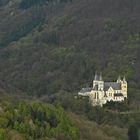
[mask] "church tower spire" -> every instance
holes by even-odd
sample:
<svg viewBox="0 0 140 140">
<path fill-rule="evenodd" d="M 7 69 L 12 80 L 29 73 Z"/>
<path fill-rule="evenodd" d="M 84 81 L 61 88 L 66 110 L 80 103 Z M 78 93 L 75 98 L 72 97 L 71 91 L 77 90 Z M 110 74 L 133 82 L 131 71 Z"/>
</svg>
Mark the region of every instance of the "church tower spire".
<svg viewBox="0 0 140 140">
<path fill-rule="evenodd" d="M 123 81 L 125 84 L 126 80 L 125 75 L 123 78 Z"/>
<path fill-rule="evenodd" d="M 100 73 L 99 79 L 101 82 L 102 80 L 103 82 L 102 73 Z"/>
<path fill-rule="evenodd" d="M 98 75 L 96 71 L 95 74 L 94 81 L 97 81 L 98 79 Z"/>
<path fill-rule="evenodd" d="M 121 78 L 119 74 L 117 81 L 117 83 L 120 83 L 121 82 Z"/>
<path fill-rule="evenodd" d="M 100 75 L 99 73 L 98 75 L 96 71 L 95 76 L 93 82 L 93 89 L 98 89 L 98 91 L 103 91 L 104 87 L 104 83 L 101 72 Z"/>
<path fill-rule="evenodd" d="M 122 82 L 121 81 L 121 86 L 122 92 L 124 97 L 127 98 L 127 82 L 125 77 L 124 75 Z"/>
</svg>

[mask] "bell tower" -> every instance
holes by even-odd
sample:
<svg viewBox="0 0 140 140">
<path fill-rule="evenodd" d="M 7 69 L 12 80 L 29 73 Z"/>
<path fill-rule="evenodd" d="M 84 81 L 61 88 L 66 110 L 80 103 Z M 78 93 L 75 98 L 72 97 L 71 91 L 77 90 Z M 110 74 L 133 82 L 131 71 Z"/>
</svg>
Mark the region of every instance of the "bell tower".
<svg viewBox="0 0 140 140">
<path fill-rule="evenodd" d="M 104 89 L 104 82 L 102 76 L 102 74 L 98 75 L 96 71 L 95 76 L 93 82 L 93 88 L 99 91 L 103 91 Z"/>
<path fill-rule="evenodd" d="M 124 75 L 122 82 L 121 80 L 121 85 L 122 93 L 126 99 L 127 97 L 127 82 L 125 77 Z"/>
</svg>

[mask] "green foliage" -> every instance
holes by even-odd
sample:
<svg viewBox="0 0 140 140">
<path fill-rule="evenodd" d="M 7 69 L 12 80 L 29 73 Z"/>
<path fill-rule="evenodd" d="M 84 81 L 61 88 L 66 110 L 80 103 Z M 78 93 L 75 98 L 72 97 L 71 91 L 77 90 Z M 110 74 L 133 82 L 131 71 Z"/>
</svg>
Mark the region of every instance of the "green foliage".
<svg viewBox="0 0 140 140">
<path fill-rule="evenodd" d="M 38 4 L 40 4 L 45 3 L 50 1 L 48 0 L 31 0 L 25 1 L 27 0 L 22 0 L 20 4 L 20 7 L 24 9 L 30 8 L 32 6 Z"/>
<path fill-rule="evenodd" d="M 140 104 L 139 101 L 140 97 L 139 95 L 140 77 L 139 73 L 140 63 L 139 47 L 140 25 L 139 23 L 140 1 L 138 0 L 129 1 L 125 0 L 99 0 L 88 0 L 88 2 L 84 0 L 75 0 L 72 5 L 67 4 L 70 0 L 22 0 L 18 2 L 15 0 L 0 0 L 0 27 L 0 45 L 5 47 L 0 50 L 0 83 L 3 82 L 1 87 L 9 91 L 13 86 L 16 90 L 29 94 L 27 95 L 47 96 L 47 102 L 55 104 L 60 103 L 67 111 L 71 111 L 101 125 L 104 124 L 115 125 L 127 128 L 130 122 L 136 122 L 139 129 L 140 124 L 138 108 Z M 1 136 L 4 137 L 6 133 L 13 136 L 11 139 L 39 139 L 42 137 L 49 139 L 53 138 L 63 140 L 74 139 L 78 139 L 78 131 L 69 118 L 65 114 L 60 107 L 45 106 L 41 104 L 35 104 L 29 105 L 21 104 L 17 106 L 6 105 L 0 114 L 0 118 Z M 105 81 L 113 81 L 119 74 L 126 75 L 129 85 L 129 94 L 130 104 L 125 103 L 119 104 L 107 104 L 105 108 L 95 107 L 91 107 L 88 102 L 88 98 L 84 98 L 75 96 L 71 93 L 77 93 L 83 87 L 88 87 L 94 76 L 96 70 L 103 72 Z M 95 139 L 104 139 L 104 133 L 94 128 L 92 132 L 84 122 L 86 129 L 81 129 L 83 139 L 93 140 L 93 134 Z M 116 139 L 106 136 L 105 139 Z M 122 138 L 116 136 L 118 140 Z M 85 135 L 88 131 L 89 136 Z M 13 102 L 16 102 L 17 97 Z"/>
<path fill-rule="evenodd" d="M 113 102 L 109 102 L 102 107 L 99 106 L 95 107 L 91 106 L 90 102 L 89 104 L 89 99 L 85 97 L 81 97 L 72 95 L 69 93 L 61 92 L 61 94 L 58 94 L 54 95 L 48 99 L 42 99 L 43 102 L 49 102 L 53 104 L 57 104 L 59 103 L 63 106 L 65 110 L 70 111 L 81 116 L 84 116 L 90 120 L 95 122 L 101 125 L 101 124 L 114 125 L 119 127 L 128 128 L 130 123 L 133 122 L 135 122 L 136 123 L 138 128 L 140 128 L 140 120 L 139 118 L 140 112 L 136 106 L 132 106 L 129 101 L 122 102 L 118 103 Z"/>
<path fill-rule="evenodd" d="M 114 29 L 115 28 L 119 28 L 117 29 L 123 28 L 125 28 L 123 27 L 127 25 L 127 22 L 122 20 L 119 21 L 119 20 L 106 19 L 103 23 L 104 24 L 104 28 L 106 31 L 110 31 Z"/>
<path fill-rule="evenodd" d="M 76 17 L 75 16 L 67 15 L 60 17 L 55 19 L 53 27 L 54 28 L 57 30 L 61 30 L 62 29 L 66 26 L 70 26 L 71 23 L 72 25 L 74 21 L 75 23 Z"/>
<path fill-rule="evenodd" d="M 42 22 L 43 22 L 43 19 L 41 17 L 37 17 L 39 18 L 36 18 L 29 22 L 23 26 L 16 29 L 15 31 L 8 33 L 4 36 L 2 38 L 0 41 L 0 46 L 4 46 L 9 44 L 10 42 L 15 41 L 16 41 L 20 38 L 26 35 L 34 28 Z"/>
<path fill-rule="evenodd" d="M 22 0 L 20 4 L 20 8 L 27 9 L 35 5 L 41 4 L 45 4 L 52 3 L 53 4 L 61 2 L 72 2 L 72 0 L 27 0 L 29 1 L 25 0 Z"/>
<path fill-rule="evenodd" d="M 52 138 L 53 137 L 57 138 L 60 136 L 59 135 L 63 134 L 63 139 L 65 139 L 68 137 L 73 140 L 78 140 L 79 134 L 79 130 L 75 126 L 71 120 L 66 114 L 60 106 L 55 107 L 51 105 L 44 105 L 40 103 L 36 103 L 30 104 L 20 103 L 20 104 L 10 108 L 7 106 L 3 107 L 5 108 L 3 113 L 0 114 L 1 119 L 0 120 L 0 128 L 1 126 L 0 133 L 0 137 L 4 138 L 1 140 L 4 140 L 5 135 L 7 130 L 9 131 L 14 129 L 15 130 L 21 134 L 23 134 L 28 140 L 28 138 L 35 139 L 39 139 L 47 136 L 48 137 Z"/>
<path fill-rule="evenodd" d="M 1 128 L 0 129 L 0 140 L 6 140 L 7 139 L 6 135 L 7 137 L 6 130 L 2 128 Z"/>
<path fill-rule="evenodd" d="M 135 35 L 130 35 L 128 38 L 128 40 L 126 44 L 126 47 L 132 49 L 136 49 L 140 47 L 139 43 L 140 39 L 140 38 L 139 34 L 133 34 Z"/>
<path fill-rule="evenodd" d="M 109 125 L 103 124 L 99 125 L 93 121 L 88 121 L 87 119 L 83 119 L 82 115 L 78 116 L 76 115 L 72 115 L 72 117 L 76 124 L 80 129 L 81 135 L 80 140 L 86 140 L 84 139 L 93 140 L 128 140 L 127 133 L 127 129 L 118 127 L 113 125 Z"/>
<path fill-rule="evenodd" d="M 129 140 L 139 140 L 138 135 L 138 127 L 137 129 L 136 125 L 132 124 L 134 125 L 130 125 L 128 131 Z"/>
<path fill-rule="evenodd" d="M 8 125 L 8 119 L 6 118 L 2 118 L 1 116 L 0 121 L 0 127 L 6 128 Z"/>
<path fill-rule="evenodd" d="M 125 111 L 123 112 L 131 110 L 129 108 L 129 106 L 128 101 L 127 100 L 123 102 L 118 102 L 120 103 L 116 102 L 112 102 L 114 101 L 107 102 L 104 106 L 104 108 L 110 109 L 113 110 L 111 109 L 121 112 Z"/>
<path fill-rule="evenodd" d="M 60 38 L 57 32 L 55 31 L 52 31 L 48 32 L 48 34 L 43 34 L 43 36 L 41 40 L 46 43 L 50 44 L 51 45 L 59 45 L 60 43 Z"/>
<path fill-rule="evenodd" d="M 82 87 L 89 87 L 94 77 L 94 74 L 96 70 L 103 72 L 105 82 L 106 81 L 113 81 L 117 78 L 119 74 L 124 75 L 130 83 L 128 87 L 132 89 L 135 84 L 134 90 L 134 97 L 137 94 L 136 89 L 140 85 L 139 80 L 140 78 L 138 73 L 140 65 L 139 64 L 139 54 L 135 46 L 132 54 L 132 48 L 128 48 L 129 43 L 133 46 L 139 45 L 139 29 L 138 18 L 134 19 L 138 22 L 132 22 L 130 13 L 129 6 L 124 4 L 120 0 L 115 2 L 107 0 L 108 9 L 106 7 L 104 1 L 98 2 L 97 3 L 91 0 L 87 3 L 83 1 L 79 3 L 79 1 L 74 1 L 72 5 L 68 3 L 64 0 L 65 4 L 62 4 L 62 1 L 58 1 L 61 3 L 55 5 L 56 1 L 49 1 L 50 5 L 48 4 L 47 0 L 28 0 L 30 1 L 22 0 L 20 4 L 23 2 L 26 5 L 37 5 L 31 7 L 26 10 L 18 9 L 18 3 L 9 7 L 8 11 L 3 9 L 0 15 L 1 20 L 0 23 L 0 44 L 8 47 L 0 51 L 0 79 L 16 89 L 19 89 L 29 95 L 36 95 L 40 96 L 45 94 L 50 95 L 58 92 L 62 90 L 70 92 L 77 92 Z M 138 9 L 138 1 L 134 4 L 135 9 Z M 139 10 L 134 10 L 136 16 Z M 96 9 L 101 9 L 101 12 L 100 12 Z M 15 12 L 9 15 L 11 11 Z M 116 5 L 123 5 L 119 7 Z M 11 15 L 15 13 L 15 15 Z"/>
</svg>

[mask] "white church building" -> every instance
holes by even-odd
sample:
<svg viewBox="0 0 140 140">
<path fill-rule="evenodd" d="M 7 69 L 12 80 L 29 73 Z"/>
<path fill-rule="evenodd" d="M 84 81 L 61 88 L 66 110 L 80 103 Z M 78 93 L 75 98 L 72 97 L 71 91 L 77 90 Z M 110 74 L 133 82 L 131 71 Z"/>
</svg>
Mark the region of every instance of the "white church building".
<svg viewBox="0 0 140 140">
<path fill-rule="evenodd" d="M 102 78 L 102 75 L 95 74 L 95 77 L 93 81 L 93 87 L 89 88 L 82 88 L 82 90 L 77 94 L 83 96 L 88 96 L 90 101 L 93 106 L 100 105 L 98 106 L 102 106 L 102 105 L 107 103 L 107 101 L 111 101 L 118 102 L 125 101 L 123 100 L 127 99 L 127 82 L 124 75 L 123 79 L 122 80 L 120 76 L 119 76 L 116 82 L 104 82 Z"/>
</svg>

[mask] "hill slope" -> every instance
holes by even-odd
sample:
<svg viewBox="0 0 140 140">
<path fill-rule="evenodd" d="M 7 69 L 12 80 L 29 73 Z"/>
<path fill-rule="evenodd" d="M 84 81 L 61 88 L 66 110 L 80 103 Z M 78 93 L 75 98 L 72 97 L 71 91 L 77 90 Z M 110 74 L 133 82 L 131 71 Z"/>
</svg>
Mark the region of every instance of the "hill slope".
<svg viewBox="0 0 140 140">
<path fill-rule="evenodd" d="M 0 79 L 6 83 L 11 85 L 16 88 L 30 94 L 38 95 L 55 93 L 62 90 L 72 92 L 77 92 L 82 86 L 89 86 L 94 76 L 95 70 L 102 71 L 105 80 L 115 80 L 119 74 L 123 75 L 125 74 L 128 80 L 129 84 L 130 97 L 134 99 L 140 99 L 139 93 L 140 81 L 139 82 L 140 77 L 139 73 L 140 67 L 139 58 L 140 60 L 140 14 L 140 2 L 137 0 L 132 1 L 122 0 L 115 1 L 111 0 L 90 0 L 86 1 L 82 0 L 76 0 L 71 2 L 67 1 L 58 3 L 36 4 L 26 9 L 20 8 L 20 1 L 16 0 L 11 1 L 2 5 L 0 11 L 0 18 L 4 20 L 0 20 L 0 42 L 1 46 L 0 55 Z"/>
</svg>

